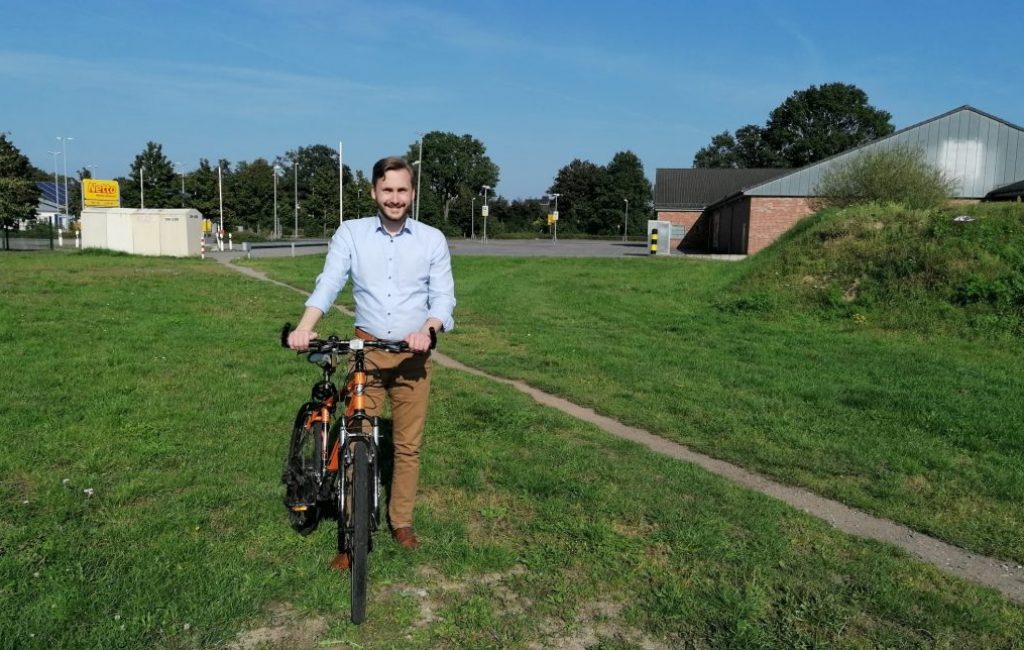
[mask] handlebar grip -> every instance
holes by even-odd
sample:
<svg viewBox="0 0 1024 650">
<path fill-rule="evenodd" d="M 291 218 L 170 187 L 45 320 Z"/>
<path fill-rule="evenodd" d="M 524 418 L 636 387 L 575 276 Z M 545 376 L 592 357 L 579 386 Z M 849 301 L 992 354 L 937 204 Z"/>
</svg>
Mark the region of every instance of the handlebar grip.
<svg viewBox="0 0 1024 650">
<path fill-rule="evenodd" d="M 430 349 L 432 350 L 436 348 L 437 342 L 437 336 L 435 328 L 431 327 L 429 328 L 430 342 Z"/>
<path fill-rule="evenodd" d="M 280 336 L 280 340 L 281 346 L 285 348 L 289 348 L 288 341 L 288 337 L 292 329 L 291 323 L 285 323 L 281 331 Z"/>
</svg>

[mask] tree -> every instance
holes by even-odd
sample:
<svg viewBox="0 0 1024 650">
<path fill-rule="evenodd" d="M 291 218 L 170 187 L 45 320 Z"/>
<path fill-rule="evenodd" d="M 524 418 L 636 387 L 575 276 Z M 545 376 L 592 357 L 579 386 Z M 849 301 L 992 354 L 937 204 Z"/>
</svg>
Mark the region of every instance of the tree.
<svg viewBox="0 0 1024 650">
<path fill-rule="evenodd" d="M 724 132 L 714 136 L 710 144 L 697 152 L 693 163 L 695 167 L 753 168 L 760 167 L 801 167 L 890 134 L 894 131 L 890 113 L 871 107 L 864 91 L 850 84 L 830 83 L 795 92 L 771 113 L 765 127 L 750 124 L 736 130 L 735 135 Z"/>
<path fill-rule="evenodd" d="M 641 232 L 642 224 L 650 217 L 652 205 L 651 186 L 644 173 L 643 166 L 638 156 L 630 151 L 617 152 L 606 166 L 600 166 L 588 161 L 574 160 L 559 171 L 549 193 L 558 193 L 559 222 L 558 227 L 560 232 L 581 232 L 597 235 L 612 235 L 621 234 L 623 230 L 627 201 L 629 206 L 629 231 L 635 234 Z"/>
<path fill-rule="evenodd" d="M 832 83 L 794 93 L 772 112 L 767 123 L 767 138 L 776 152 L 792 167 L 801 167 L 893 133 L 890 113 L 871 107 L 866 92 L 850 84 Z"/>
<path fill-rule="evenodd" d="M 250 162 L 240 162 L 230 177 L 229 196 L 232 210 L 237 219 L 237 224 L 259 233 L 271 231 L 273 223 L 273 166 L 262 157 Z"/>
<path fill-rule="evenodd" d="M 903 144 L 889 148 L 861 152 L 848 162 L 834 165 L 824 173 L 815 191 L 824 205 L 844 205 L 867 202 L 894 202 L 902 204 L 909 208 L 931 208 L 943 205 L 953 192 L 953 183 L 942 171 L 928 164 L 925 160 L 923 152 L 918 148 Z"/>
<path fill-rule="evenodd" d="M 172 208 L 180 206 L 180 194 L 178 190 L 173 165 L 163 152 L 161 144 L 150 141 L 142 152 L 136 156 L 131 166 L 130 178 L 121 184 L 122 205 L 126 207 L 141 206 L 142 196 L 140 183 L 144 183 L 144 196 L 146 205 L 150 208 Z"/>
<path fill-rule="evenodd" d="M 329 227 L 337 226 L 339 210 L 339 162 L 337 150 L 326 145 L 318 144 L 292 150 L 277 158 L 276 163 L 285 170 L 281 180 L 292 181 L 283 183 L 292 199 L 290 205 L 294 216 L 296 170 L 297 174 L 300 231 L 323 233 Z M 346 165 L 342 173 L 343 186 L 351 183 L 353 178 L 350 168 Z M 283 223 L 295 223 L 286 219 Z"/>
<path fill-rule="evenodd" d="M 35 218 L 40 196 L 40 192 L 33 179 L 37 171 L 30 162 L 13 143 L 8 140 L 6 134 L 0 132 L 0 217 L 5 225 L 9 226 L 17 219 L 30 219 Z"/>
<path fill-rule="evenodd" d="M 440 204 L 444 226 L 448 224 L 452 207 L 461 197 L 470 197 L 482 192 L 484 184 L 495 188 L 499 178 L 499 168 L 486 154 L 486 148 L 483 143 L 468 134 L 460 136 L 452 133 L 433 131 L 424 135 L 422 141 L 422 165 L 420 182 L 421 192 L 426 189 L 435 195 Z M 412 143 L 406 157 L 410 161 L 418 161 L 420 152 L 419 143 Z M 429 197 L 423 196 L 419 199 L 426 205 Z M 420 210 L 423 219 L 423 205 Z"/>
<path fill-rule="evenodd" d="M 211 165 L 209 159 L 201 158 L 196 169 L 187 175 L 185 183 L 188 207 L 198 210 L 205 218 L 219 223 L 220 215 L 218 187 L 218 173 L 216 168 Z M 218 162 L 221 167 L 222 177 L 225 168 L 230 172 L 230 164 L 225 159 Z"/>
<path fill-rule="evenodd" d="M 617 152 L 606 167 L 608 187 L 604 195 L 603 212 L 607 217 L 602 230 L 607 233 L 620 232 L 624 224 L 627 200 L 629 222 L 627 231 L 636 235 L 644 231 L 647 221 L 652 215 L 653 206 L 652 199 L 653 194 L 650 182 L 645 175 L 642 162 L 636 154 L 630 151 Z"/>
</svg>

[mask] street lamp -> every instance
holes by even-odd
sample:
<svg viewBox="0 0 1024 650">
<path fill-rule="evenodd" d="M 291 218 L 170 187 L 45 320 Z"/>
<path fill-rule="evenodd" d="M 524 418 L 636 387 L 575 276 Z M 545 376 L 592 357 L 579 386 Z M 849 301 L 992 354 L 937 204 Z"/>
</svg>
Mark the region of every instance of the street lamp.
<svg viewBox="0 0 1024 650">
<path fill-rule="evenodd" d="M 297 161 L 293 161 L 294 189 L 294 224 L 293 239 L 297 239 L 298 235 L 298 214 L 299 206 L 297 190 L 297 172 L 299 165 Z"/>
<path fill-rule="evenodd" d="M 345 181 L 345 166 L 342 162 L 342 143 L 339 139 L 338 144 L 338 226 L 345 220 L 345 195 L 341 186 Z M 327 227 L 327 217 L 324 217 L 324 227 Z"/>
<path fill-rule="evenodd" d="M 475 240 L 475 194 L 471 199 L 471 240 Z"/>
<path fill-rule="evenodd" d="M 57 136 L 56 139 L 60 140 L 62 144 L 62 152 L 64 163 L 64 213 L 68 215 L 68 197 L 67 174 L 66 142 L 73 139 L 73 137 L 67 137 Z"/>
<path fill-rule="evenodd" d="M 274 190 L 273 213 L 274 217 L 273 228 L 273 238 L 277 240 L 281 236 L 279 220 L 278 219 L 278 200 L 277 196 L 278 178 L 282 168 L 276 164 L 273 166 L 274 186 Z"/>
<path fill-rule="evenodd" d="M 561 195 L 558 193 L 554 193 L 548 196 L 554 197 L 555 202 L 554 217 L 552 234 L 553 234 L 552 240 L 553 242 L 557 241 L 558 206 L 558 197 Z"/>
<path fill-rule="evenodd" d="M 417 189 L 414 196 L 413 215 L 412 214 L 414 220 L 418 220 L 419 206 L 420 201 L 419 192 L 419 186 L 420 170 L 421 160 L 411 161 L 411 165 L 416 171 Z"/>
<path fill-rule="evenodd" d="M 218 186 L 219 208 L 220 229 L 221 249 L 223 251 L 224 223 L 223 201 L 222 180 L 222 168 L 219 162 L 218 165 Z"/>
<path fill-rule="evenodd" d="M 488 201 L 487 194 L 490 189 L 493 189 L 488 185 L 482 185 L 482 189 L 484 190 L 484 197 L 483 201 L 482 212 L 484 219 L 484 227 L 482 240 L 485 241 L 487 240 L 487 227 L 488 205 Z"/>
<path fill-rule="evenodd" d="M 144 200 L 144 176 L 145 166 L 140 164 L 140 209 L 145 209 Z"/>
<path fill-rule="evenodd" d="M 422 176 L 422 159 L 423 139 L 423 135 L 421 132 L 419 139 L 418 159 L 416 163 L 417 167 L 417 175 L 416 194 L 414 208 L 414 220 L 419 220 L 420 192 L 420 180 Z"/>
<path fill-rule="evenodd" d="M 49 151 L 48 153 L 52 154 L 54 158 L 54 183 L 55 205 L 55 215 L 51 221 L 51 225 L 56 226 L 57 224 L 57 219 L 56 214 L 59 210 L 60 205 L 59 186 L 57 178 L 57 157 L 63 154 L 59 151 Z"/>
<path fill-rule="evenodd" d="M 182 208 L 185 208 L 185 179 L 184 172 L 182 171 L 180 172 L 181 182 L 181 196 Z M 173 162 L 174 167 L 178 167 L 184 165 L 184 162 Z"/>
<path fill-rule="evenodd" d="M 624 230 L 623 228 L 623 242 L 627 242 L 628 224 L 628 211 L 629 203 L 628 198 L 624 199 L 625 203 Z"/>
</svg>

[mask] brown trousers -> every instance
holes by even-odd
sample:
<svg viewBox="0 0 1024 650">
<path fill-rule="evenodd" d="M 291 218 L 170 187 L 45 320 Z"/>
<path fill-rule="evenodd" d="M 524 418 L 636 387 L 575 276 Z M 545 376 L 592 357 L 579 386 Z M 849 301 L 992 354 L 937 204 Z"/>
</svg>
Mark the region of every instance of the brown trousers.
<svg viewBox="0 0 1024 650">
<path fill-rule="evenodd" d="M 394 462 L 388 502 L 388 518 L 393 529 L 412 526 L 414 503 L 418 485 L 420 452 L 429 399 L 431 362 L 428 355 L 407 353 L 399 354 L 370 349 L 366 354 L 367 385 L 365 389 L 367 415 L 381 416 L 387 398 L 391 402 L 393 430 Z"/>
</svg>

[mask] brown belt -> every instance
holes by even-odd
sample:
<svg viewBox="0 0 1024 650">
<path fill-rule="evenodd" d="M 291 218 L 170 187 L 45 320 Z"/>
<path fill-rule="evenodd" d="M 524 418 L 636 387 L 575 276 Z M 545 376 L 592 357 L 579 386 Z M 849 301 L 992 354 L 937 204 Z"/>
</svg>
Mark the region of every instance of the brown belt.
<svg viewBox="0 0 1024 650">
<path fill-rule="evenodd" d="M 368 341 L 375 341 L 379 339 L 371 334 L 360 328 L 356 327 L 355 330 L 355 334 L 357 338 Z"/>
</svg>

